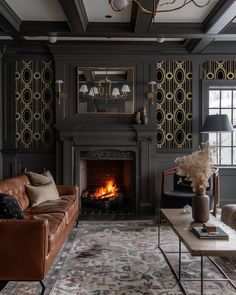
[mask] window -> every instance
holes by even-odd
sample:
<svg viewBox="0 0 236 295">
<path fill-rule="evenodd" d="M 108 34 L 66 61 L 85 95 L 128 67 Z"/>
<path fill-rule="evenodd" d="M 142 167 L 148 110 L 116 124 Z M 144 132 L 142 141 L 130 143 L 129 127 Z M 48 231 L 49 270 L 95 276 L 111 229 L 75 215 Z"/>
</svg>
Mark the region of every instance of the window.
<svg viewBox="0 0 236 295">
<path fill-rule="evenodd" d="M 210 115 L 215 114 L 226 114 L 232 124 L 232 125 L 236 125 L 236 86 L 231 85 L 227 86 L 220 85 L 216 86 L 209 85 L 208 90 L 208 112 Z M 224 133 L 209 133 L 209 143 L 216 146 L 215 159 L 215 164 L 222 166 L 231 166 L 236 165 L 236 133 L 232 132 L 226 132 Z"/>
</svg>

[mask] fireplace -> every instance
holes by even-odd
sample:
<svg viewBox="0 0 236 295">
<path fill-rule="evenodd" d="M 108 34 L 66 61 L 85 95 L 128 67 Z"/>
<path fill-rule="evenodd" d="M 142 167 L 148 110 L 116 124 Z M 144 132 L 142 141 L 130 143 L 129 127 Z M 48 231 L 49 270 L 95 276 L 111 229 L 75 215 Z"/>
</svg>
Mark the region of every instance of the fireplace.
<svg viewBox="0 0 236 295">
<path fill-rule="evenodd" d="M 85 151 L 79 151 L 79 182 L 80 192 L 81 214 L 84 215 L 130 215 L 135 213 L 135 188 L 134 165 L 134 153 L 114 150 L 98 150 L 89 152 Z"/>
<path fill-rule="evenodd" d="M 59 133 L 59 140 L 57 143 L 57 179 L 58 183 L 69 184 L 77 184 L 79 188 L 80 213 L 89 218 L 91 215 L 95 217 L 101 215 L 103 216 L 110 215 L 114 216 L 119 215 L 132 216 L 151 214 L 155 214 L 158 202 L 154 192 L 156 183 L 155 168 L 155 153 L 154 128 L 148 125 L 96 124 L 79 124 L 72 120 L 61 124 L 57 124 L 56 127 Z M 109 191 L 106 187 L 109 180 L 108 186 L 114 186 L 116 195 L 109 197 Z M 97 198 L 93 195 L 100 189 L 102 191 L 101 196 L 105 198 Z"/>
</svg>

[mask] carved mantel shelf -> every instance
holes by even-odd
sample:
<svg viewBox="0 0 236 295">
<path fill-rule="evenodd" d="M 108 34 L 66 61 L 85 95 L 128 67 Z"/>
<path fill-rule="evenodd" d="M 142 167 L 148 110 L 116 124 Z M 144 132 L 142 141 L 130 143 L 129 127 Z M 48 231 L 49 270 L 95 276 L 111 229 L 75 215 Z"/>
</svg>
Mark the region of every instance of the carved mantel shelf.
<svg viewBox="0 0 236 295">
<path fill-rule="evenodd" d="M 151 141 L 155 136 L 155 128 L 151 127 L 148 125 L 137 125 L 105 124 L 98 124 L 100 125 L 92 124 L 80 124 L 71 122 L 67 122 L 69 123 L 57 124 L 56 123 L 55 128 L 57 129 L 60 139 L 73 141 L 74 145 L 88 144 L 107 145 L 121 144 L 122 145 L 136 145 L 138 141 L 143 140 L 147 140 Z"/>
</svg>

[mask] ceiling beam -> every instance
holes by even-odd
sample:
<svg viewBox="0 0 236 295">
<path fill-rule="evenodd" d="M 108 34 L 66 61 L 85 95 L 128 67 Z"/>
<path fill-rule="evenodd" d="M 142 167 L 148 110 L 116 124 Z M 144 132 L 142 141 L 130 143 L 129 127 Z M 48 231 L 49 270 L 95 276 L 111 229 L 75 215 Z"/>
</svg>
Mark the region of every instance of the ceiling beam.
<svg viewBox="0 0 236 295">
<path fill-rule="evenodd" d="M 151 25 L 149 32 L 140 32 L 135 34 L 130 24 L 131 23 L 114 23 L 90 22 L 87 27 L 86 34 L 83 32 L 79 32 L 71 33 L 70 29 L 67 22 L 61 22 L 23 21 L 21 27 L 21 34 L 27 36 L 37 36 L 41 35 L 43 36 L 47 36 L 49 32 L 55 32 L 62 36 L 66 36 L 69 34 L 72 36 L 104 37 L 121 37 L 125 36 L 132 37 L 172 37 L 180 37 L 186 34 L 186 24 L 172 23 L 162 23 L 157 26 L 154 24 Z M 192 36 L 192 37 L 197 36 L 200 38 L 206 36 L 203 31 L 201 25 L 197 24 L 188 24 L 188 28 L 187 35 Z"/>
<path fill-rule="evenodd" d="M 216 35 L 222 32 L 232 21 L 235 17 L 236 4 L 236 0 L 220 0 L 215 6 L 206 18 L 203 23 L 204 30 L 207 35 Z M 194 54 L 201 53 L 211 42 L 215 40 L 215 38 L 213 37 L 207 40 L 205 39 L 199 40 L 194 46 L 194 39 L 193 41 L 189 43 L 189 52 L 194 53 Z"/>
<path fill-rule="evenodd" d="M 0 25 L 4 31 L 10 31 L 14 30 L 15 32 L 19 32 L 20 30 L 21 21 L 20 19 L 7 3 L 4 1 L 0 1 Z"/>
<path fill-rule="evenodd" d="M 70 28 L 73 33 L 79 33 L 86 32 L 86 28 L 88 23 L 88 20 L 87 15 L 84 6 L 83 1 L 79 0 L 58 0 L 64 12 L 67 19 L 68 24 Z"/>
<path fill-rule="evenodd" d="M 221 33 L 222 34 L 236 34 L 236 23 L 232 23 L 224 29 Z"/>
<path fill-rule="evenodd" d="M 94 22 L 90 22 L 88 25 L 86 35 L 89 36 L 94 36 L 96 37 L 100 35 L 100 36 L 111 37 L 118 37 L 123 35 L 127 35 L 131 36 L 134 35 L 133 31 L 130 25 L 130 23 L 110 23 Z"/>
<path fill-rule="evenodd" d="M 236 5 L 236 0 L 220 0 L 215 6 L 210 13 L 206 18 L 203 23 L 206 32 L 210 34 L 215 34 L 219 33 L 229 25 L 235 17 Z"/>
<path fill-rule="evenodd" d="M 153 24 L 150 29 L 148 33 L 142 33 L 134 34 L 133 30 L 130 25 L 130 23 L 105 23 L 97 22 L 88 24 L 86 33 L 84 32 L 77 33 L 79 32 L 71 33 L 71 32 L 67 22 L 52 22 L 36 21 L 38 22 L 30 21 L 23 21 L 21 27 L 20 35 L 25 36 L 48 36 L 50 32 L 55 32 L 58 36 L 65 37 L 95 37 L 118 38 L 126 37 L 129 38 L 175 38 L 194 39 L 194 45 L 196 45 L 196 39 L 201 40 L 201 39 L 210 40 L 216 39 L 225 40 L 236 40 L 236 36 L 235 31 L 232 31 L 233 27 L 236 29 L 233 25 L 231 30 L 227 30 L 220 34 L 208 34 L 204 33 L 201 24 L 188 24 L 188 30 L 186 30 L 186 24 L 172 23 L 163 23 L 159 24 L 159 27 Z M 0 31 L 0 35 L 6 35 L 6 32 L 1 33 Z"/>
<path fill-rule="evenodd" d="M 147 33 L 148 31 L 153 18 L 152 14 L 143 13 L 141 10 L 141 9 L 133 0 L 132 4 L 131 23 L 130 21 L 131 27 L 132 27 L 135 34 L 140 34 Z M 140 4 L 144 6 L 145 8 L 146 9 L 152 11 L 153 7 L 153 0 L 140 0 Z"/>
<path fill-rule="evenodd" d="M 20 36 L 19 31 L 20 33 L 21 20 L 17 15 L 6 2 L 2 0 L 1 2 L 0 0 L 0 28 L 6 33 L 14 39 L 22 40 L 24 38 Z"/>
<path fill-rule="evenodd" d="M 155 23 L 151 24 L 149 31 L 150 34 L 155 34 L 157 35 L 164 34 L 162 35 L 175 34 L 177 35 L 186 34 L 186 32 L 194 35 L 195 34 L 205 34 L 204 30 L 203 29 L 203 25 L 198 23 L 179 23 L 181 22 L 173 23 L 174 22 L 167 23 L 161 22 L 163 23 Z M 186 24 L 188 29 L 186 31 Z"/>
<path fill-rule="evenodd" d="M 62 33 L 70 33 L 71 31 L 67 23 L 68 22 L 60 21 L 23 21 L 21 27 L 21 34 L 25 36 L 37 36 L 41 35 L 44 36 L 48 36 L 50 32 L 54 32 L 59 34 Z"/>
</svg>

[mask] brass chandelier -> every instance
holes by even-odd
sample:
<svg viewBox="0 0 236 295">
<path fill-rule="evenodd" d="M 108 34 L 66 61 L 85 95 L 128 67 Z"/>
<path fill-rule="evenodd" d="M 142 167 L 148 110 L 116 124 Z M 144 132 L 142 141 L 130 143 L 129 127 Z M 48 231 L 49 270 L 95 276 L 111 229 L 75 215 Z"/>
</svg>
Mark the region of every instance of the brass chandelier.
<svg viewBox="0 0 236 295">
<path fill-rule="evenodd" d="M 160 3 L 162 1 L 158 0 L 153 0 L 152 9 L 153 10 L 146 9 L 140 0 L 108 0 L 109 3 L 112 9 L 117 12 L 123 11 L 127 6 L 130 3 L 128 2 L 132 2 L 136 3 L 144 14 L 151 14 L 153 18 L 154 17 L 155 17 L 157 13 L 164 12 L 166 12 L 178 10 L 189 4 L 193 4 L 197 7 L 199 8 L 207 6 L 210 2 L 212 0 L 171 0 Z"/>
</svg>

